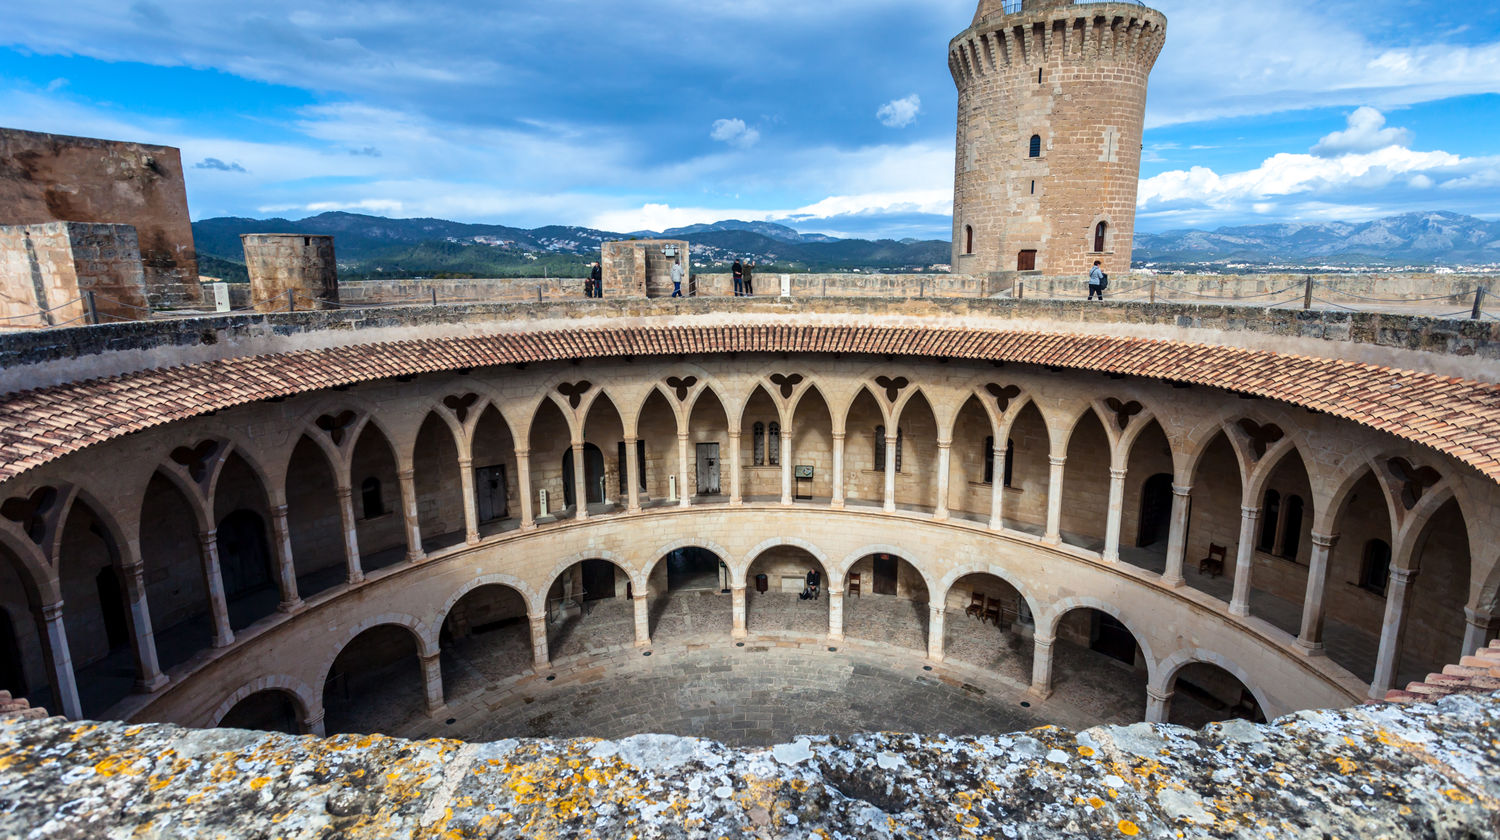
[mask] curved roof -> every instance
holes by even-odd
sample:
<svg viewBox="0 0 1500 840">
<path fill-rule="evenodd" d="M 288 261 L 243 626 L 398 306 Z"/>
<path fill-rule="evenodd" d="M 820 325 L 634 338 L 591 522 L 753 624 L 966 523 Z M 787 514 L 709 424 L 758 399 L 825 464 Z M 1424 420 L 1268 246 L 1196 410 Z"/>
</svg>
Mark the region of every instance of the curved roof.
<svg viewBox="0 0 1500 840">
<path fill-rule="evenodd" d="M 1357 362 L 1197 343 L 1014 330 L 931 328 L 916 326 L 623 326 L 388 342 L 220 360 L 70 383 L 0 397 L 0 480 L 5 480 L 79 450 L 141 430 L 253 402 L 404 375 L 526 362 L 626 356 L 767 352 L 876 354 L 1014 362 L 1130 375 L 1210 386 L 1287 402 L 1353 421 L 1444 452 L 1500 482 L 1500 385 Z"/>
</svg>

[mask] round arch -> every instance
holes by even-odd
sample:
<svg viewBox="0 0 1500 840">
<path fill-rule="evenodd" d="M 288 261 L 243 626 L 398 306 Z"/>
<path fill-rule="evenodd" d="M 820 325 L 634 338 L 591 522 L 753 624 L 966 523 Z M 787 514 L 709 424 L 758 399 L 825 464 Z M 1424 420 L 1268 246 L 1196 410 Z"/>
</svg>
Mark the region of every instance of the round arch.
<svg viewBox="0 0 1500 840">
<path fill-rule="evenodd" d="M 658 548 L 646 563 L 641 573 L 643 579 L 649 580 L 653 571 L 667 555 L 674 551 L 690 548 L 696 548 L 714 553 L 720 560 L 730 567 L 732 576 L 734 572 L 733 561 L 734 554 L 719 544 L 711 540 L 695 538 L 684 538 Z"/>
<path fill-rule="evenodd" d="M 465 596 L 483 587 L 496 585 L 508 587 L 517 593 L 528 607 L 528 617 L 541 614 L 531 610 L 537 599 L 535 592 L 527 582 L 511 575 L 500 573 L 492 573 L 473 578 L 467 581 L 447 599 L 434 615 L 433 624 L 440 629 L 453 609 Z"/>
<path fill-rule="evenodd" d="M 939 595 L 925 562 L 915 554 L 903 548 L 888 544 L 881 543 L 868 545 L 849 554 L 836 566 L 825 565 L 831 575 L 836 573 L 841 583 L 846 578 L 850 569 L 863 558 L 877 554 L 889 554 L 904 560 L 919 572 L 929 594 L 929 598 L 936 600 Z"/>
<path fill-rule="evenodd" d="M 392 625 L 406 629 L 415 637 L 418 654 L 424 658 L 429 658 L 439 653 L 440 648 L 435 637 L 436 633 L 423 622 L 409 614 L 399 613 L 385 613 L 368 617 L 344 631 L 333 646 L 333 653 L 324 662 L 321 672 L 320 681 L 325 678 L 340 654 L 357 638 L 366 631 L 384 625 Z"/>
<path fill-rule="evenodd" d="M 1026 601 L 1039 621 L 1047 615 L 1047 606 L 1038 600 L 1030 586 L 1010 570 L 992 564 L 974 563 L 956 567 L 943 577 L 936 588 L 930 590 L 935 603 L 945 602 L 953 587 L 960 579 L 973 574 L 987 574 L 996 577 L 1017 590 Z"/>
<path fill-rule="evenodd" d="M 530 615 L 543 615 L 546 609 L 545 599 L 547 593 L 560 575 L 573 566 L 586 560 L 603 560 L 611 563 L 629 576 L 633 591 L 639 593 L 646 593 L 646 580 L 630 562 L 614 552 L 604 549 L 594 549 L 575 553 L 555 562 L 546 576 L 542 586 L 530 589 L 531 597 L 528 601 Z"/>
<path fill-rule="evenodd" d="M 1219 667 L 1239 680 L 1253 695 L 1268 720 L 1278 717 L 1285 712 L 1271 703 L 1259 685 L 1252 680 L 1248 672 L 1232 659 L 1209 650 L 1194 648 L 1176 651 L 1160 663 L 1150 684 L 1151 688 L 1162 693 L 1168 693 L 1179 672 L 1188 665 L 1199 663 Z"/>
<path fill-rule="evenodd" d="M 822 549 L 808 541 L 793 537 L 777 537 L 768 539 L 758 544 L 747 552 L 738 563 L 730 566 L 733 586 L 742 587 L 747 585 L 746 577 L 750 567 L 759 556 L 770 549 L 780 546 L 787 546 L 805 550 L 817 560 L 831 579 L 825 583 L 825 588 L 832 592 L 843 585 L 843 573 Z"/>
<path fill-rule="evenodd" d="M 1156 675 L 1159 669 L 1159 664 L 1150 646 L 1149 639 L 1138 630 L 1139 623 L 1125 617 L 1125 612 L 1114 605 L 1089 596 L 1077 596 L 1062 600 L 1050 606 L 1043 617 L 1037 617 L 1038 634 L 1048 638 L 1055 638 L 1058 625 L 1067 614 L 1079 609 L 1093 609 L 1109 615 L 1128 629 L 1136 643 L 1140 647 L 1147 664 L 1147 685 L 1158 685 Z M 1047 631 L 1042 632 L 1043 625 Z"/>
<path fill-rule="evenodd" d="M 314 712 L 321 713 L 322 705 L 320 698 L 315 699 L 309 686 L 302 680 L 292 676 L 278 674 L 264 676 L 243 685 L 224 698 L 207 718 L 207 728 L 217 727 L 237 704 L 255 694 L 267 691 L 280 691 L 291 697 L 297 709 L 300 724 L 306 725 L 314 716 Z"/>
</svg>

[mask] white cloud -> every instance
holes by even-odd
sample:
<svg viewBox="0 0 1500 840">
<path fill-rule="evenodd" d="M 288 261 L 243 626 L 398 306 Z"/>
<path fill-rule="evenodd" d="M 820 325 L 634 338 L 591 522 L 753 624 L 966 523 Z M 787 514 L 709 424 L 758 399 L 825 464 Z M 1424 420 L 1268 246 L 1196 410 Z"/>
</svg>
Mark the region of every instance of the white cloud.
<svg viewBox="0 0 1500 840">
<path fill-rule="evenodd" d="M 921 101 L 918 94 L 913 93 L 909 96 L 891 101 L 880 107 L 877 113 L 877 117 L 885 126 L 893 128 L 903 128 L 912 124 L 921 110 Z"/>
<path fill-rule="evenodd" d="M 760 138 L 759 130 L 748 126 L 742 119 L 734 118 L 732 119 L 720 119 L 714 122 L 710 134 L 712 139 L 726 143 L 739 148 L 748 148 L 756 144 Z"/>
<path fill-rule="evenodd" d="M 1368 106 L 1362 106 L 1347 117 L 1347 130 L 1334 132 L 1322 138 L 1312 150 L 1313 154 L 1324 157 L 1335 157 L 1343 154 L 1369 152 L 1393 146 L 1406 146 L 1412 142 L 1412 133 L 1405 128 L 1386 127 L 1386 117 L 1380 111 Z"/>
</svg>

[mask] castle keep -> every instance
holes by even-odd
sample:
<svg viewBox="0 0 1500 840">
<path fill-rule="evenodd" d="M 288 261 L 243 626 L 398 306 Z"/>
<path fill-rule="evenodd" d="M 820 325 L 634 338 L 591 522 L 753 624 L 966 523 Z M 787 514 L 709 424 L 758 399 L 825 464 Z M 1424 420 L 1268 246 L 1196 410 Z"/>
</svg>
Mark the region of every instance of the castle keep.
<svg viewBox="0 0 1500 840">
<path fill-rule="evenodd" d="M 1158 11 L 1130 2 L 1076 3 L 1069 0 L 982 0 L 970 28 L 950 42 L 949 65 L 959 94 L 954 207 L 953 271 L 966 274 L 1036 270 L 1047 276 L 1083 276 L 1097 259 L 1107 272 L 1124 275 L 1130 268 L 1148 77 L 1165 42 L 1166 19 Z"/>
</svg>

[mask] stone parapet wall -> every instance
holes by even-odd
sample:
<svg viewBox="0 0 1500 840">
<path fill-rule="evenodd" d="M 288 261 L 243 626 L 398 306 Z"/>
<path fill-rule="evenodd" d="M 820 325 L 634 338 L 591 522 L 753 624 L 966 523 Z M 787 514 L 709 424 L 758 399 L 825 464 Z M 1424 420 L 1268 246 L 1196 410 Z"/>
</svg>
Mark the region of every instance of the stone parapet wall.
<svg viewBox="0 0 1500 840">
<path fill-rule="evenodd" d="M 1200 274 L 1112 275 L 1109 296 L 1133 293 L 1131 299 L 1140 299 L 1154 287 L 1158 300 L 1195 301 L 1238 300 L 1250 305 L 1262 306 L 1287 301 L 1301 301 L 1310 278 L 1314 288 L 1314 309 L 1329 309 L 1328 301 L 1356 304 L 1407 304 L 1452 305 L 1456 309 L 1473 303 L 1477 289 L 1491 290 L 1500 280 L 1500 276 L 1491 274 L 1377 273 L 1359 274 L 1270 273 L 1238 275 Z M 1005 288 L 1020 283 L 1022 297 L 1085 298 L 1087 291 L 1087 276 L 1057 277 L 1028 274 L 1007 277 Z"/>
<path fill-rule="evenodd" d="M 1190 838 L 1495 836 L 1500 830 L 1500 759 L 1491 733 L 1500 725 L 1500 697 L 1447 698 L 1435 704 L 1300 713 L 1263 727 L 1237 721 L 1194 730 L 1147 724 L 1073 732 L 1049 727 L 1022 734 L 956 738 L 888 735 L 809 737 L 767 749 L 733 749 L 707 740 L 645 735 L 613 741 L 412 742 L 382 737 L 301 738 L 236 730 L 192 731 L 164 725 L 83 724 L 57 721 L 0 723 L 0 831 L 22 837 L 44 825 L 55 837 L 148 832 L 161 839 L 269 835 L 288 838 L 600 836 L 893 837 L 1179 837 Z"/>
<path fill-rule="evenodd" d="M 41 327 L 88 323 L 91 316 L 88 297 L 92 293 L 94 309 L 102 323 L 138 320 L 146 316 L 148 299 L 136 230 L 127 225 L 58 222 L 42 224 L 0 227 L 0 319 L 0 327 Z"/>
</svg>

